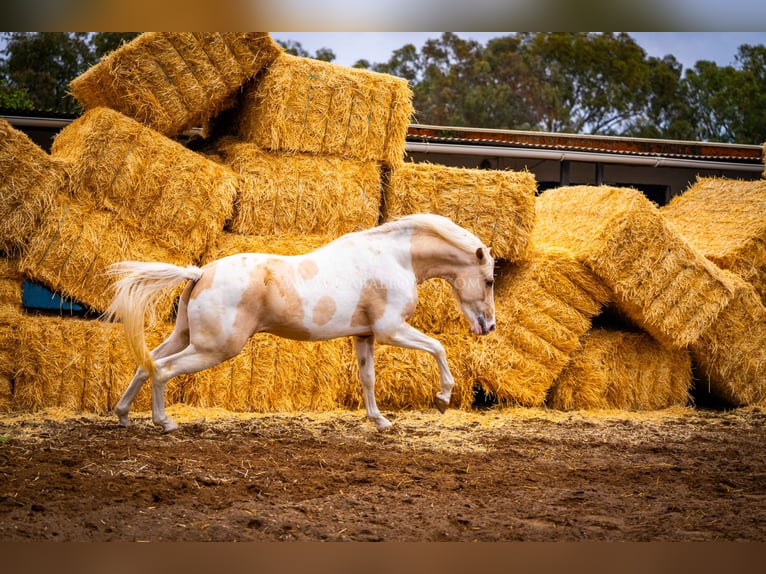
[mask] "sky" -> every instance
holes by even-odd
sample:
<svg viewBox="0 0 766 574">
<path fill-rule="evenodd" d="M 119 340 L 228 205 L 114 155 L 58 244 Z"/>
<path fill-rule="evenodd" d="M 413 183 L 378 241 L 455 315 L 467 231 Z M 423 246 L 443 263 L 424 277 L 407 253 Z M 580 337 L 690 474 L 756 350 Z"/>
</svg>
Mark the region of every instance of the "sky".
<svg viewBox="0 0 766 574">
<path fill-rule="evenodd" d="M 394 51 L 409 43 L 420 49 L 429 38 L 438 38 L 441 32 L 270 32 L 275 40 L 295 40 L 313 56 L 319 48 L 329 48 L 337 55 L 333 63 L 350 66 L 361 59 L 365 59 L 372 63 L 386 63 Z M 721 66 L 733 64 L 738 47 L 743 44 L 766 44 L 766 32 L 629 32 L 631 36 L 642 46 L 649 56 L 662 57 L 671 53 L 686 68 L 691 68 L 698 60 L 710 60 Z M 460 37 L 475 40 L 485 45 L 489 39 L 507 34 L 502 32 L 456 32 Z"/>
</svg>

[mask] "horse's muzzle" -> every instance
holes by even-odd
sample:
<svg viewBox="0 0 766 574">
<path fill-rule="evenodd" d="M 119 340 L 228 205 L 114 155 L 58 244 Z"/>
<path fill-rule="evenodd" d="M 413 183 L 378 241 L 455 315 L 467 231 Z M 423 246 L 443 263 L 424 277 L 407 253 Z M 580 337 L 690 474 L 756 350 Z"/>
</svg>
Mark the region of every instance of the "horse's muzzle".
<svg viewBox="0 0 766 574">
<path fill-rule="evenodd" d="M 494 331 L 496 327 L 494 321 L 488 326 L 485 318 L 483 314 L 478 314 L 477 319 L 478 325 L 480 329 L 480 334 L 478 331 L 476 334 L 486 335 L 490 332 Z"/>
</svg>

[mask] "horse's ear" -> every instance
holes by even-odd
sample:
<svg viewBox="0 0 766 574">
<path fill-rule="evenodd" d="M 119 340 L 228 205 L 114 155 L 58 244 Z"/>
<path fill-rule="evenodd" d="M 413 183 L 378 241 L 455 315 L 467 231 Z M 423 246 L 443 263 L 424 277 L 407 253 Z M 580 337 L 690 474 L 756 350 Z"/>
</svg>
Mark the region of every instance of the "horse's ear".
<svg viewBox="0 0 766 574">
<path fill-rule="evenodd" d="M 478 247 L 476 251 L 476 256 L 479 261 L 483 261 L 484 257 L 484 252 L 482 247 Z"/>
</svg>

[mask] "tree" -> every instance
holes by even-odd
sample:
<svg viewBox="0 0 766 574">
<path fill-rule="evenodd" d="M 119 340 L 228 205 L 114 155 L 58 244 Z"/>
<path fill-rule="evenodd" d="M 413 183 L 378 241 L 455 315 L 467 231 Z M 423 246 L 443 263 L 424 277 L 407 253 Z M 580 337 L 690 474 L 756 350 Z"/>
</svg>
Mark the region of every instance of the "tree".
<svg viewBox="0 0 766 574">
<path fill-rule="evenodd" d="M 299 42 L 291 40 L 284 41 L 277 41 L 288 54 L 300 57 L 305 57 L 327 62 L 333 62 L 336 58 L 336 54 L 330 49 L 325 47 L 318 49 L 314 56 L 311 56 L 309 52 L 303 48 L 302 44 Z"/>
<path fill-rule="evenodd" d="M 693 69 L 687 70 L 684 79 L 695 132 L 694 139 L 705 141 L 717 141 L 728 142 L 735 141 L 735 126 L 737 114 L 736 88 L 738 71 L 732 66 L 721 67 L 710 61 L 697 61 Z"/>
<path fill-rule="evenodd" d="M 139 32 L 100 32 L 93 35 L 92 42 L 95 57 L 100 58 L 132 40 L 140 34 Z"/>
<path fill-rule="evenodd" d="M 4 34 L 7 43 L 4 52 L 6 56 L 2 61 L 2 69 L 9 87 L 14 91 L 20 90 L 25 93 L 32 107 L 41 110 L 54 110 L 73 113 L 79 111 L 79 105 L 68 93 L 68 83 L 74 78 L 95 63 L 96 59 L 90 47 L 88 33 L 37 33 L 15 32 Z"/>
<path fill-rule="evenodd" d="M 643 113 L 638 115 L 625 129 L 624 135 L 636 137 L 692 140 L 695 135 L 693 121 L 688 100 L 687 87 L 682 81 L 682 65 L 671 54 L 661 59 L 655 58 L 649 58 L 649 89 L 647 105 Z"/>
<path fill-rule="evenodd" d="M 739 110 L 735 125 L 735 141 L 741 143 L 747 143 L 760 145 L 766 142 L 766 46 L 741 45 L 736 58 L 737 64 L 741 66 L 740 76 L 737 88 L 736 99 Z"/>
<path fill-rule="evenodd" d="M 620 133 L 625 127 L 647 104 L 650 68 L 644 50 L 626 33 L 539 33 L 523 35 L 520 53 L 529 67 L 535 80 L 528 105 L 537 110 L 538 126 L 546 131 L 609 134 Z"/>
</svg>

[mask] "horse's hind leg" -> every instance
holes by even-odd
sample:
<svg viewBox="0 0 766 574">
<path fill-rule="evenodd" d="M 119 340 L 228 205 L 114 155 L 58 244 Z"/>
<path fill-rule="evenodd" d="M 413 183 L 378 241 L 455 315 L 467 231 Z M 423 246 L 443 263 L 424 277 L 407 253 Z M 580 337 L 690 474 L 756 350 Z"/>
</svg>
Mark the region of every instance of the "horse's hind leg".
<svg viewBox="0 0 766 574">
<path fill-rule="evenodd" d="M 177 424 L 166 415 L 165 408 L 164 394 L 166 384 L 169 380 L 178 375 L 195 373 L 214 366 L 227 359 L 230 355 L 225 355 L 219 352 L 206 352 L 197 350 L 193 344 L 189 344 L 186 348 L 175 354 L 158 359 L 155 363 L 155 372 L 152 383 L 152 419 L 155 425 L 162 427 L 166 433 L 177 429 Z"/>
<path fill-rule="evenodd" d="M 189 343 L 189 334 L 187 304 L 190 291 L 193 285 L 191 282 L 180 297 L 176 323 L 170 336 L 153 350 L 150 354 L 153 361 L 176 353 L 187 347 Z M 150 375 L 149 371 L 143 367 L 138 367 L 132 380 L 115 407 L 115 412 L 118 416 L 120 425 L 126 427 L 130 424 L 128 414 L 131 406 L 136 396 Z"/>
<path fill-rule="evenodd" d="M 374 339 L 371 335 L 366 337 L 355 337 L 354 340 L 358 365 L 359 375 L 363 385 L 365 407 L 368 419 L 377 425 L 378 430 L 385 430 L 392 426 L 390 422 L 380 413 L 376 403 L 374 391 L 375 380 L 374 361 Z"/>
<path fill-rule="evenodd" d="M 138 367 L 132 380 L 115 407 L 115 412 L 118 416 L 120 425 L 126 427 L 130 425 L 128 414 L 131 406 L 136 396 L 150 375 L 149 371 L 143 367 Z M 179 329 L 177 324 L 176 328 L 170 336 L 150 353 L 153 361 L 178 352 L 187 346 L 189 342 L 188 329 Z"/>
</svg>

